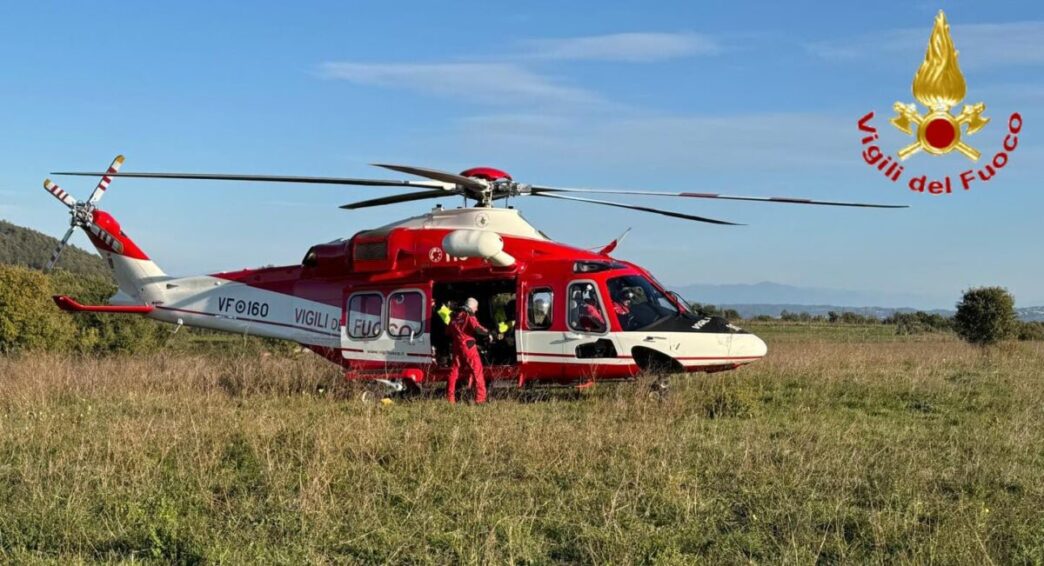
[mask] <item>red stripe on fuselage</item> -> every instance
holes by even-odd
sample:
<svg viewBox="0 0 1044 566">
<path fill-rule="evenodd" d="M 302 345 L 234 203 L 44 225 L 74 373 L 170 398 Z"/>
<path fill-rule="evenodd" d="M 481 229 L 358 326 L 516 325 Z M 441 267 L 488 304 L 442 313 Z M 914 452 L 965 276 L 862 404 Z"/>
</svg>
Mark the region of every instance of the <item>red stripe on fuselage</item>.
<svg viewBox="0 0 1044 566">
<path fill-rule="evenodd" d="M 332 281 L 301 279 L 301 266 L 280 266 L 268 268 L 249 269 L 211 274 L 212 277 L 242 284 L 253 288 L 308 300 L 341 308 L 342 291 L 345 285 L 344 280 Z"/>
</svg>

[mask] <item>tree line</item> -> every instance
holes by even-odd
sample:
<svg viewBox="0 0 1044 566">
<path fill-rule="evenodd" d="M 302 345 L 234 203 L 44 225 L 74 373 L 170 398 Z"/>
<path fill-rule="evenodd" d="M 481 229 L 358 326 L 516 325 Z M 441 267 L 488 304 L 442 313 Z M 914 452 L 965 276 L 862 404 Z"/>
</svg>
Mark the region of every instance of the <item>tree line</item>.
<svg viewBox="0 0 1044 566">
<path fill-rule="evenodd" d="M 57 309 L 51 297 L 58 294 L 69 295 L 86 304 L 104 304 L 117 290 L 110 277 L 66 271 L 60 268 L 48 274 L 22 266 L 0 265 L 0 353 L 40 350 L 91 353 L 130 353 L 150 350 L 163 346 L 169 341 L 170 327 L 140 316 L 82 313 L 71 316 Z M 953 318 L 926 312 L 896 313 L 882 319 L 851 312 L 830 312 L 825 315 L 783 312 L 779 319 L 761 316 L 753 320 L 781 320 L 787 322 L 841 324 L 875 324 L 894 325 L 898 334 L 918 334 L 932 332 L 954 332 L 973 344 L 989 344 L 1012 338 L 1023 340 L 1044 340 L 1044 323 L 1018 321 L 1014 309 L 1014 298 L 999 286 L 968 290 L 964 295 Z M 735 309 L 719 309 L 712 304 L 692 304 L 694 311 L 738 321 L 742 318 Z M 254 339 L 251 348 L 286 349 L 288 345 Z M 207 331 L 192 330 L 194 334 L 207 335 Z"/>
<path fill-rule="evenodd" d="M 870 324 L 893 325 L 897 334 L 908 335 L 935 332 L 954 332 L 970 343 L 986 345 L 1008 339 L 1029 340 L 1044 340 L 1044 321 L 1019 321 L 1014 309 L 1014 298 L 1006 289 L 999 287 L 982 287 L 967 290 L 963 295 L 954 316 L 947 317 L 940 314 L 922 311 L 908 312 L 896 312 L 883 318 L 846 311 L 830 311 L 825 315 L 816 315 L 805 312 L 790 312 L 784 309 L 778 318 L 765 315 L 756 316 L 749 320 L 762 322 L 777 321 L 802 323 L 851 324 Z M 711 316 L 720 316 L 733 321 L 744 320 L 736 309 L 722 309 L 710 304 L 692 303 L 692 310 Z"/>
</svg>

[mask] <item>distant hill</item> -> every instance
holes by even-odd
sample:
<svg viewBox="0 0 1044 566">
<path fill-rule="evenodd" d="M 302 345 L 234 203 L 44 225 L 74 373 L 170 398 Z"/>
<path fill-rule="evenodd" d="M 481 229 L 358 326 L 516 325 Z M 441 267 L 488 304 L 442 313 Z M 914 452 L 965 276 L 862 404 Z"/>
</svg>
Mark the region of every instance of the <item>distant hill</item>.
<svg viewBox="0 0 1044 566">
<path fill-rule="evenodd" d="M 874 306 L 864 307 L 829 305 L 775 304 L 716 304 L 720 309 L 734 309 L 744 318 L 753 318 L 759 316 L 779 317 L 783 311 L 800 314 L 805 313 L 812 315 L 826 316 L 830 312 L 842 313 L 847 312 L 878 318 L 885 318 L 898 312 L 903 313 L 914 312 L 918 309 L 903 307 L 880 307 Z M 933 309 L 925 312 L 947 316 L 952 316 L 955 311 L 943 309 Z"/>
<path fill-rule="evenodd" d="M 912 308 L 925 310 L 936 308 L 952 308 L 954 301 L 916 293 L 892 292 L 877 290 L 856 290 L 804 287 L 768 282 L 762 282 L 753 284 L 700 284 L 678 285 L 677 290 L 687 299 L 695 302 L 723 305 L 870 305 L 887 308 Z"/>
<path fill-rule="evenodd" d="M 57 239 L 34 230 L 0 220 L 0 263 L 42 269 L 46 264 L 59 241 Z M 95 254 L 70 245 L 63 252 L 58 264 L 61 268 L 74 273 L 99 276 L 107 279 L 111 278 L 110 270 L 103 259 Z"/>
<path fill-rule="evenodd" d="M 830 312 L 842 313 L 847 312 L 883 319 L 897 313 L 908 313 L 917 311 L 913 308 L 869 307 L 861 307 L 830 305 L 770 304 L 721 304 L 715 306 L 721 309 L 731 309 L 737 311 L 743 319 L 749 319 L 761 316 L 779 317 L 783 311 L 799 314 L 806 313 L 815 316 L 825 316 Z M 1015 308 L 1018 318 L 1028 322 L 1037 321 L 1044 321 L 1044 306 Z M 924 312 L 950 317 L 956 313 L 954 309 L 932 309 Z"/>
<path fill-rule="evenodd" d="M 676 288 L 687 300 L 735 310 L 744 318 L 763 316 L 779 317 L 782 311 L 824 316 L 829 312 L 848 312 L 879 318 L 885 318 L 897 312 L 913 312 L 919 310 L 951 317 L 955 312 L 953 306 L 957 300 L 947 301 L 920 294 L 801 287 L 769 282 L 753 284 L 699 284 L 681 285 Z M 1023 321 L 1044 321 L 1044 306 L 1015 308 L 1017 314 Z"/>
</svg>

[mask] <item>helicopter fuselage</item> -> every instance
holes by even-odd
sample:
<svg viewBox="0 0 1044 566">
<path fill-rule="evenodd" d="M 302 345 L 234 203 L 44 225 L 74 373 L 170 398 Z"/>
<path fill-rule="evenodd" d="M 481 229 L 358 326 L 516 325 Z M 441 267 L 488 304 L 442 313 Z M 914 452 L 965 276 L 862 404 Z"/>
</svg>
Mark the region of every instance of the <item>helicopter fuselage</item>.
<svg viewBox="0 0 1044 566">
<path fill-rule="evenodd" d="M 449 351 L 440 314 L 473 296 L 480 300 L 478 319 L 501 338 L 485 347 L 486 368 L 493 380 L 510 380 L 522 384 L 627 379 L 646 369 L 682 372 L 730 370 L 765 356 L 765 342 L 720 318 L 693 313 L 679 297 L 670 293 L 641 267 L 602 253 L 555 243 L 531 226 L 513 208 L 436 209 L 427 214 L 311 248 L 301 264 L 178 278 L 156 276 L 148 266 L 153 265 L 105 212 L 97 211 L 98 221 L 127 242 L 117 247 L 91 234 L 92 240 L 114 269 L 122 291 L 109 302 L 132 309 L 150 308 L 144 316 L 176 324 L 295 341 L 343 367 L 350 379 L 407 379 L 419 385 L 441 382 L 448 372 Z M 141 257 L 125 255 L 129 248 Z"/>
</svg>

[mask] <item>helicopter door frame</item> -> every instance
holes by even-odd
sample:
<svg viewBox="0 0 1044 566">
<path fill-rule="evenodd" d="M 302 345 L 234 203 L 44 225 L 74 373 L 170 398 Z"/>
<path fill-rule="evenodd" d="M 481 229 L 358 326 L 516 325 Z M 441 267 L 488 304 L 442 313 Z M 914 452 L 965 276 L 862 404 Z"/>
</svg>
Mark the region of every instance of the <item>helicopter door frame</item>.
<svg viewBox="0 0 1044 566">
<path fill-rule="evenodd" d="M 409 362 L 429 362 L 433 360 L 431 346 L 430 324 L 431 314 L 431 290 L 430 285 L 426 287 L 415 285 L 411 285 L 388 290 L 383 320 L 385 327 L 387 340 L 390 344 L 389 353 L 394 362 L 400 356 Z M 417 328 L 413 329 L 412 335 L 408 335 L 402 323 L 392 323 L 393 297 L 399 294 L 403 295 L 412 294 L 419 294 L 419 317 Z M 411 319 L 396 319 L 401 321 Z"/>
<path fill-rule="evenodd" d="M 412 284 L 400 287 L 384 288 L 374 287 L 346 289 L 342 303 L 344 325 L 341 336 L 342 357 L 347 360 L 392 365 L 429 365 L 432 360 L 429 326 L 430 322 L 429 306 L 431 293 L 430 285 Z M 415 334 L 412 340 L 395 337 L 389 332 L 391 324 L 392 297 L 400 293 L 416 293 L 420 295 L 420 309 L 419 332 Z M 367 328 L 367 336 L 352 336 L 351 329 L 353 323 L 351 311 L 351 300 L 362 295 L 375 295 L 380 297 L 381 303 L 379 318 L 373 322 L 373 314 L 366 315 L 371 325 L 376 321 L 377 329 Z"/>
<path fill-rule="evenodd" d="M 564 369 L 568 376 L 586 382 L 592 382 L 600 376 L 618 377 L 631 375 L 623 366 L 629 366 L 632 362 L 629 353 L 621 356 L 620 343 L 612 328 L 615 313 L 610 310 L 609 295 L 603 287 L 603 283 L 590 279 L 572 279 L 565 284 L 564 319 L 565 330 L 560 341 L 564 357 L 570 359 L 571 365 Z M 572 308 L 572 291 L 575 285 L 589 285 L 593 287 L 605 328 L 599 332 L 581 330 L 574 328 L 570 323 L 570 312 Z"/>
<path fill-rule="evenodd" d="M 561 336 L 561 332 L 555 329 L 557 318 L 556 312 L 558 297 L 561 293 L 552 282 L 520 280 L 516 297 L 517 312 L 516 327 L 516 360 L 519 365 L 523 366 L 528 363 L 547 363 L 547 357 L 556 357 L 560 356 L 560 349 L 553 345 Z M 549 307 L 550 324 L 543 328 L 534 328 L 530 322 L 530 294 L 547 290 L 551 295 L 551 303 Z"/>
</svg>

